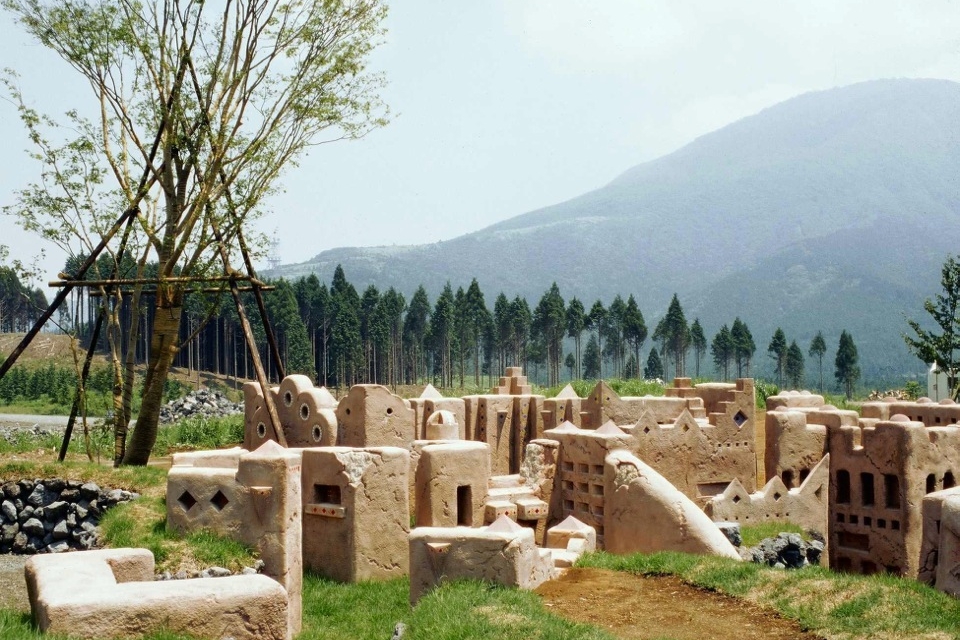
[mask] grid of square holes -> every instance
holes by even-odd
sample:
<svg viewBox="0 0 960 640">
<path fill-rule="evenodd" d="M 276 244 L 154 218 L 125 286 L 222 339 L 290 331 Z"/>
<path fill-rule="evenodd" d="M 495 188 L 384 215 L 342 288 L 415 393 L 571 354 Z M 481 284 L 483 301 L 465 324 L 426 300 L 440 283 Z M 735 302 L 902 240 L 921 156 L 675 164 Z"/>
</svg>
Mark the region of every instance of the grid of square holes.
<svg viewBox="0 0 960 640">
<path fill-rule="evenodd" d="M 560 474 L 563 512 L 564 517 L 572 515 L 583 522 L 592 526 L 596 529 L 597 536 L 602 539 L 604 532 L 603 526 L 604 502 L 604 469 L 602 464 L 592 464 L 588 462 L 565 460 L 561 462 Z"/>
</svg>

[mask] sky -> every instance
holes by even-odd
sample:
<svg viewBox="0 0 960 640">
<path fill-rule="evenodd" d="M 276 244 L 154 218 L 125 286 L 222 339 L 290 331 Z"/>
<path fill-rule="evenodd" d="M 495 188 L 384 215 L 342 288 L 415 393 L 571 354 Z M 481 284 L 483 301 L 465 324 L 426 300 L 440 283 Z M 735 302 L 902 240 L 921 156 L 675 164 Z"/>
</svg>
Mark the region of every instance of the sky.
<svg viewBox="0 0 960 640">
<path fill-rule="evenodd" d="M 803 2 L 724 0 L 480 0 L 469 2 L 405 0 L 391 2 L 385 41 L 370 61 L 390 83 L 381 94 L 393 114 L 391 123 L 360 140 L 321 145 L 283 176 L 283 191 L 266 203 L 267 215 L 258 223 L 261 231 L 276 234 L 282 263 L 303 262 L 324 250 L 336 247 L 428 243 L 449 239 L 601 187 L 632 166 L 662 156 L 704 134 L 801 93 L 880 78 L 921 77 L 960 80 L 960 2 L 943 0 L 905 1 L 810 0 Z M 43 49 L 0 11 L 0 68 L 14 68 L 30 105 L 54 116 L 90 101 L 90 92 L 61 60 Z M 0 99 L 0 208 L 13 203 L 17 191 L 38 178 L 39 168 L 26 154 L 29 144 L 12 103 Z M 0 245 L 8 246 L 11 258 L 29 261 L 47 251 L 39 266 L 45 282 L 63 266 L 65 254 L 18 229 L 12 217 L 0 215 Z"/>
</svg>

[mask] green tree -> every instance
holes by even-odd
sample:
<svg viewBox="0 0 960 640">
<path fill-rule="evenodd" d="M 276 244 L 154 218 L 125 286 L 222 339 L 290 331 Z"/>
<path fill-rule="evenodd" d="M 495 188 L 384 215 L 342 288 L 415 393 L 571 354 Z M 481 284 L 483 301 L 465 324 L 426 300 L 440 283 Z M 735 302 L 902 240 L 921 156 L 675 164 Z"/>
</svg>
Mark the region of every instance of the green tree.
<svg viewBox="0 0 960 640">
<path fill-rule="evenodd" d="M 511 337 L 513 344 L 514 365 L 526 367 L 527 351 L 532 321 L 532 315 L 527 301 L 518 295 L 510 304 L 509 314 L 511 329 Z"/>
<path fill-rule="evenodd" d="M 619 293 L 614 298 L 607 310 L 604 324 L 605 330 L 606 345 L 602 355 L 608 356 L 614 366 L 613 376 L 618 377 L 623 377 L 624 353 L 624 323 L 626 311 L 626 305 Z"/>
<path fill-rule="evenodd" d="M 940 330 L 926 330 L 916 320 L 907 319 L 908 325 L 915 335 L 903 335 L 908 348 L 919 358 L 928 365 L 935 363 L 946 374 L 953 398 L 960 399 L 960 339 L 960 261 L 950 255 L 942 266 L 941 275 L 942 292 L 936 295 L 935 299 L 925 299 L 924 308 Z"/>
<path fill-rule="evenodd" d="M 732 336 L 730 330 L 725 323 L 715 336 L 711 344 L 711 350 L 715 367 L 717 374 L 721 376 L 724 381 L 728 380 L 729 376 L 729 366 L 735 350 Z"/>
<path fill-rule="evenodd" d="M 410 374 L 407 381 L 416 385 L 426 374 L 426 340 L 429 333 L 430 303 L 425 288 L 421 285 L 417 289 L 412 298 L 403 322 L 403 334 L 409 358 Z"/>
<path fill-rule="evenodd" d="M 301 317 L 293 285 L 281 278 L 274 283 L 275 289 L 269 292 L 265 299 L 265 304 L 275 331 L 280 352 L 284 359 L 287 373 L 300 373 L 314 378 L 315 370 L 307 329 Z"/>
<path fill-rule="evenodd" d="M 581 361 L 582 351 L 581 347 L 582 335 L 587 325 L 586 311 L 581 301 L 574 296 L 570 301 L 566 313 L 566 321 L 567 335 L 574 339 L 574 346 L 576 361 L 576 377 L 579 378 L 581 374 Z M 573 373 L 570 378 L 574 378 Z"/>
<path fill-rule="evenodd" d="M 600 378 L 603 374 L 602 364 L 603 358 L 603 336 L 606 331 L 607 315 L 607 311 L 600 300 L 597 300 L 592 306 L 587 318 L 587 328 L 595 331 L 599 358 L 600 362 L 596 376 L 591 376 L 585 373 L 586 378 Z"/>
<path fill-rule="evenodd" d="M 564 363 L 568 370 L 568 375 L 570 380 L 574 380 L 574 373 L 577 366 L 577 362 L 576 358 L 572 352 L 566 355 Z"/>
<path fill-rule="evenodd" d="M 647 337 L 648 331 L 641 311 L 633 295 L 630 295 L 627 300 L 623 323 L 624 338 L 634 351 L 632 355 L 634 363 L 633 368 L 625 372 L 626 378 L 639 377 L 640 350 Z"/>
<path fill-rule="evenodd" d="M 69 111 L 70 125 L 48 135 L 57 123 L 33 111 L 11 81 L 7 84 L 44 168 L 42 181 L 20 192 L 12 211 L 23 225 L 74 250 L 81 244 L 93 245 L 117 217 L 116 204 L 137 222 L 130 249 L 142 266 L 151 255 L 159 277 L 140 412 L 122 463 L 146 465 L 154 443 L 166 379 L 178 349 L 187 282 L 173 279 L 176 272 L 188 276 L 205 274 L 222 258 L 233 256 L 241 231 L 248 228 L 283 170 L 324 139 L 355 138 L 386 122 L 377 96 L 382 80 L 366 70 L 367 60 L 381 37 L 385 7 L 377 0 L 344 3 L 301 0 L 214 3 L 177 0 L 144 3 L 137 0 L 2 0 L 2 5 L 41 44 L 59 55 L 89 86 L 98 113 L 94 121 Z M 125 396 L 116 438 L 125 441 L 129 402 Z M 132 390 L 134 363 L 126 362 L 123 382 Z M 107 238 L 109 254 L 116 256 L 120 238 Z M 52 143 L 70 131 L 67 143 Z"/>
<path fill-rule="evenodd" d="M 545 350 L 548 367 L 548 385 L 554 385 L 558 383 L 560 378 L 560 368 L 562 360 L 562 347 L 563 339 L 566 333 L 566 310 L 564 301 L 560 294 L 558 285 L 554 282 L 538 303 L 533 315 L 532 326 Z"/>
<path fill-rule="evenodd" d="M 661 332 L 666 355 L 673 359 L 675 377 L 683 377 L 685 369 L 685 358 L 690 342 L 690 331 L 682 307 L 676 294 L 674 294 L 662 323 Z"/>
<path fill-rule="evenodd" d="M 465 302 L 466 306 L 467 320 L 469 327 L 469 334 L 472 339 L 473 345 L 474 372 L 475 384 L 480 385 L 481 365 L 481 355 L 485 332 L 488 326 L 492 321 L 492 316 L 487 308 L 483 294 L 475 277 L 467 289 Z"/>
<path fill-rule="evenodd" d="M 751 333 L 746 324 L 737 317 L 734 322 L 730 331 L 733 348 L 733 357 L 737 367 L 737 378 L 744 377 L 749 375 L 750 363 L 756 350 L 756 346 Z"/>
<path fill-rule="evenodd" d="M 498 358 L 497 374 L 503 372 L 508 362 L 513 343 L 513 324 L 511 318 L 511 304 L 505 294 L 501 291 L 495 300 L 493 316 L 494 336 Z"/>
<path fill-rule="evenodd" d="M 858 362 L 858 354 L 857 349 L 850 334 L 844 330 L 841 334 L 835 361 L 835 378 L 845 393 L 848 400 L 852 398 L 856 383 L 860 379 L 861 372 Z"/>
<path fill-rule="evenodd" d="M 585 379 L 593 380 L 600 378 L 601 366 L 601 359 L 600 350 L 596 336 L 591 334 L 584 350 L 583 359 L 583 374 Z"/>
<path fill-rule="evenodd" d="M 433 373 L 435 378 L 439 374 L 439 386 L 453 387 L 453 365 L 452 360 L 454 337 L 455 309 L 454 293 L 449 282 L 447 282 L 436 302 L 430 318 L 429 340 L 433 356 Z"/>
<path fill-rule="evenodd" d="M 788 347 L 785 335 L 782 329 L 778 327 L 775 332 L 768 347 L 768 351 L 775 362 L 778 386 L 783 387 L 784 373 L 786 362 Z"/>
<path fill-rule="evenodd" d="M 785 359 L 785 376 L 794 390 L 802 387 L 804 375 L 804 366 L 805 366 L 803 353 L 796 341 L 792 341 L 787 351 Z"/>
<path fill-rule="evenodd" d="M 700 378 L 700 369 L 702 357 L 707 349 L 707 341 L 702 327 L 697 317 L 690 327 L 690 340 L 695 356 L 695 377 Z"/>
<path fill-rule="evenodd" d="M 657 349 L 651 349 L 648 358 L 644 371 L 644 378 L 649 380 L 662 379 L 664 375 L 663 365 L 658 353 Z"/>
<path fill-rule="evenodd" d="M 818 331 L 811 343 L 808 354 L 811 357 L 818 357 L 819 377 L 819 389 L 820 393 L 823 393 L 823 368 L 822 361 L 827 349 L 825 340 L 822 331 Z"/>
</svg>

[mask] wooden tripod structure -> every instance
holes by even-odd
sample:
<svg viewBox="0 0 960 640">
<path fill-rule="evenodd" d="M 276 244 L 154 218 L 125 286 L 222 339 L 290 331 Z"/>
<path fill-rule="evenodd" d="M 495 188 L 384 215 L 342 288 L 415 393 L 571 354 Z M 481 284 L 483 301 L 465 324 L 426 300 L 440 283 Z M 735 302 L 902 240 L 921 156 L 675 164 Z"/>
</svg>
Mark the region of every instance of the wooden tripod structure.
<svg viewBox="0 0 960 640">
<path fill-rule="evenodd" d="M 224 275 L 211 277 L 172 276 L 153 279 L 119 279 L 117 270 L 125 252 L 134 221 L 139 212 L 139 205 L 153 181 L 149 166 L 156 154 L 166 125 L 161 122 L 139 185 L 135 202 L 123 212 L 82 263 L 75 274 L 49 284 L 60 289 L 58 293 L 9 356 L 0 365 L 0 379 L 6 374 L 41 330 L 45 324 L 61 306 L 74 288 L 103 287 L 107 296 L 125 286 L 149 284 L 186 283 L 208 284 L 214 282 L 226 284 L 232 294 L 244 337 L 262 393 L 271 426 L 277 440 L 282 446 L 286 446 L 286 441 L 269 386 L 269 380 L 266 374 L 240 294 L 241 290 L 253 292 L 274 362 L 281 378 L 285 376 L 283 363 L 273 330 L 266 311 L 262 291 L 272 289 L 257 278 L 251 257 L 240 224 L 235 224 L 237 239 L 246 274 L 231 268 L 225 240 L 217 224 L 211 220 L 212 231 L 217 242 Z M 105 319 L 106 300 L 104 300 L 95 322 L 90 344 L 87 351 L 59 456 L 60 461 L 64 460 L 80 405 L 81 396 Z M 86 274 L 121 229 L 123 230 L 116 261 L 110 277 L 102 280 L 85 280 Z M 236 223 L 233 211 L 231 207 L 231 220 Z M 249 283 L 244 287 L 239 287 L 238 282 Z M 212 291 L 201 286 L 199 291 Z M 115 466 L 121 461 L 115 458 Z"/>
</svg>

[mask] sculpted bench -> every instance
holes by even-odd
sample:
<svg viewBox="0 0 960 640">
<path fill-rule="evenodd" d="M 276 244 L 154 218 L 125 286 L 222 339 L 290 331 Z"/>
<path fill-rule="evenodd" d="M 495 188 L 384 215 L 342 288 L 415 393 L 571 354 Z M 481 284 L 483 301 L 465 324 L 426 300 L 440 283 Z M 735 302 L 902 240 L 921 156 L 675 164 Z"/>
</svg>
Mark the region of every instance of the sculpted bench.
<svg viewBox="0 0 960 640">
<path fill-rule="evenodd" d="M 26 564 L 25 573 L 32 613 L 41 631 L 86 638 L 132 637 L 160 630 L 192 634 L 199 637 L 217 638 L 285 640 L 289 638 L 287 620 L 287 593 L 280 584 L 264 575 L 251 575 L 166 581 L 154 581 L 154 557 L 147 549 L 109 549 L 32 557 Z"/>
</svg>

